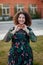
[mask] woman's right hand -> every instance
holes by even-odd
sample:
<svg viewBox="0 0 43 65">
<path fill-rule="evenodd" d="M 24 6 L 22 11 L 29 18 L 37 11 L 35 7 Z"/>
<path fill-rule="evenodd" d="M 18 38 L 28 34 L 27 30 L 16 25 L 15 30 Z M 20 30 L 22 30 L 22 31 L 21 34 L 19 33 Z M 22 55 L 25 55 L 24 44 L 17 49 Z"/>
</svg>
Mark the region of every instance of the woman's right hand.
<svg viewBox="0 0 43 65">
<path fill-rule="evenodd" d="M 15 34 L 18 30 L 19 32 L 20 28 L 17 24 L 15 27 L 15 29 L 10 33 Z"/>
<path fill-rule="evenodd" d="M 16 32 L 17 30 L 18 32 L 21 28 L 17 25 L 15 27 Z"/>
</svg>

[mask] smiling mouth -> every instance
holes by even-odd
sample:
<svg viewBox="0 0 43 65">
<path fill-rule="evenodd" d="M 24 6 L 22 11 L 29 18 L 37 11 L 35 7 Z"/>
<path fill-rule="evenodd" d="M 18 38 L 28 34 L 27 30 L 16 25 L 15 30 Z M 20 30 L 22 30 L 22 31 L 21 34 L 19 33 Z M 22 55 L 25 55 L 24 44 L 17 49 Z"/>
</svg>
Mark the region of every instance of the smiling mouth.
<svg viewBox="0 0 43 65">
<path fill-rule="evenodd" d="M 19 21 L 22 23 L 24 23 L 24 21 Z"/>
</svg>

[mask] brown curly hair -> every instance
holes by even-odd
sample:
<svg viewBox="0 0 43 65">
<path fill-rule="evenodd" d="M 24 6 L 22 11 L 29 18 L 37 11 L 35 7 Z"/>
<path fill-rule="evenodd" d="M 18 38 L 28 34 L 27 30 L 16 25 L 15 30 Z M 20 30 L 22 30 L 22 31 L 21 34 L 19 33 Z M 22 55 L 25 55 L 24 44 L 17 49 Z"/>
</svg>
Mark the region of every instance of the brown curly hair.
<svg viewBox="0 0 43 65">
<path fill-rule="evenodd" d="M 24 14 L 25 18 L 25 23 L 24 24 L 28 25 L 26 26 L 31 26 L 31 18 L 29 14 L 27 12 L 23 11 L 19 11 L 19 13 L 18 11 L 14 17 L 13 16 L 14 23 L 15 25 L 20 24 L 18 22 L 18 18 L 20 14 Z"/>
</svg>

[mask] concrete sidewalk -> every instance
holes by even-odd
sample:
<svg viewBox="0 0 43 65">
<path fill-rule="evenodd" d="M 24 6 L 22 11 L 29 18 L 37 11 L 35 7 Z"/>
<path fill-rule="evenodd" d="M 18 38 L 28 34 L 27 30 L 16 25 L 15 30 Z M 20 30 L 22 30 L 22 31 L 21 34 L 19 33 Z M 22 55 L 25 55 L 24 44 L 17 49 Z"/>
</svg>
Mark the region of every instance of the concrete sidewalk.
<svg viewBox="0 0 43 65">
<path fill-rule="evenodd" d="M 43 19 L 37 19 L 35 20 L 36 19 L 32 20 L 32 24 L 31 27 L 36 36 L 43 35 Z M 6 22 L 2 21 L 2 23 L 0 20 L 0 40 L 2 40 L 6 34 L 9 29 L 13 27 L 11 26 L 14 26 L 13 21 L 4 21 Z"/>
<path fill-rule="evenodd" d="M 43 30 L 39 30 L 37 31 L 33 31 L 36 36 L 43 36 Z M 0 40 L 4 40 L 3 39 L 7 32 L 5 33 L 1 33 L 0 36 Z"/>
</svg>

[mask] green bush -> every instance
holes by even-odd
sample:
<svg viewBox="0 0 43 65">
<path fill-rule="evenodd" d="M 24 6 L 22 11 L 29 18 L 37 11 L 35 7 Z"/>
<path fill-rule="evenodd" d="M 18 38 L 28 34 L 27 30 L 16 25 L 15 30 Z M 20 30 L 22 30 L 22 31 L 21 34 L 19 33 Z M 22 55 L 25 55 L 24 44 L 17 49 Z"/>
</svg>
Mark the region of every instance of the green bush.
<svg viewBox="0 0 43 65">
<path fill-rule="evenodd" d="M 32 10 L 31 12 L 31 10 L 28 6 L 28 10 L 30 14 L 32 19 L 40 19 L 41 17 L 41 13 L 39 13 L 36 9 L 34 14 Z"/>
<path fill-rule="evenodd" d="M 36 12 L 35 14 L 31 13 L 30 14 L 32 19 L 40 19 L 41 17 L 40 13 Z"/>
<path fill-rule="evenodd" d="M 0 22 L 1 21 L 10 21 L 14 18 L 11 16 L 5 16 L 7 15 L 3 16 L 0 16 Z M 1 18 L 2 17 L 2 20 Z"/>
</svg>

